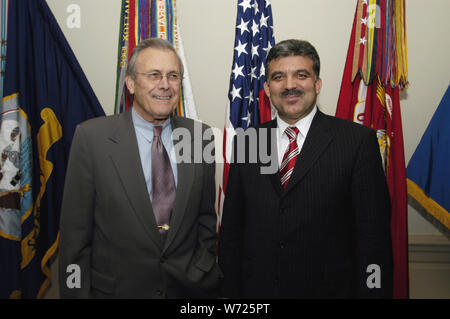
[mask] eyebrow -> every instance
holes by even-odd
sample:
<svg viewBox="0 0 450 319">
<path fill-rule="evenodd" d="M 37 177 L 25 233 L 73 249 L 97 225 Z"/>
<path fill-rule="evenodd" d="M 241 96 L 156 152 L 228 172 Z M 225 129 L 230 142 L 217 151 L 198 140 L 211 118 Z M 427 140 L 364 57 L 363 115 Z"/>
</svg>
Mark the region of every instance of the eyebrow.
<svg viewBox="0 0 450 319">
<path fill-rule="evenodd" d="M 143 73 L 148 73 L 157 72 L 162 74 L 162 71 L 158 69 L 152 69 Z M 170 70 L 172 71 L 168 71 L 167 74 L 177 73 L 178 74 L 182 74 L 179 71 L 175 70 Z"/>
<path fill-rule="evenodd" d="M 296 73 L 304 73 L 308 75 L 312 75 L 311 74 L 308 70 L 304 69 L 299 69 L 294 72 Z"/>
<path fill-rule="evenodd" d="M 307 74 L 309 76 L 312 74 L 306 69 L 298 69 L 293 72 L 294 74 L 303 73 Z M 279 71 L 274 71 L 270 76 L 270 78 L 272 78 L 277 75 L 281 75 L 285 74 L 285 72 Z"/>
<path fill-rule="evenodd" d="M 270 74 L 270 78 L 272 78 L 277 75 L 281 75 L 285 73 L 280 71 L 276 71 Z"/>
</svg>

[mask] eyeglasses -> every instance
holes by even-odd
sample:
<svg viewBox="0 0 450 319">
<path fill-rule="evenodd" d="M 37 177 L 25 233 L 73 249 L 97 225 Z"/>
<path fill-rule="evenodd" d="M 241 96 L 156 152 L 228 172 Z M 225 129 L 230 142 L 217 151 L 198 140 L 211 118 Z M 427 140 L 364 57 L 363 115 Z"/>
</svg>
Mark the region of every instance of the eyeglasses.
<svg viewBox="0 0 450 319">
<path fill-rule="evenodd" d="M 168 82 L 175 84 L 181 83 L 182 77 L 179 73 L 174 72 L 164 75 L 159 72 L 152 71 L 154 72 L 136 72 L 136 74 L 139 74 L 145 76 L 150 82 L 155 83 L 155 84 L 160 82 L 164 76 L 165 77 L 167 78 Z"/>
</svg>

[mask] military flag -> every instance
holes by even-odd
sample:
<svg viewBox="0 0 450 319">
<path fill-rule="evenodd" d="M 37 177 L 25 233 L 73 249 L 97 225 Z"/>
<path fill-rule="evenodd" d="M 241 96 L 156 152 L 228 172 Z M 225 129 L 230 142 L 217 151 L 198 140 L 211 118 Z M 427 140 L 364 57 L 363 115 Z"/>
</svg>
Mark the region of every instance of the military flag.
<svg viewBox="0 0 450 319">
<path fill-rule="evenodd" d="M 67 162 L 72 139 L 77 124 L 90 118 L 105 115 L 94 93 L 45 0 L 16 0 L 9 2 L 6 65 L 3 95 L 1 107 L 0 146 L 1 157 L 0 166 L 0 298 L 41 298 L 50 284 L 49 260 L 53 257 L 58 245 L 60 210 Z"/>
<path fill-rule="evenodd" d="M 228 98 L 228 103 L 223 142 L 223 156 L 224 164 L 219 187 L 218 208 L 219 226 L 228 177 L 233 137 L 236 129 L 241 128 L 245 130 L 249 127 L 253 127 L 272 119 L 274 113 L 271 108 L 270 99 L 264 94 L 265 70 L 265 63 L 268 52 L 275 43 L 273 32 L 272 8 L 269 0 L 239 0 L 237 6 L 237 12 L 234 51 Z"/>
<path fill-rule="evenodd" d="M 121 17 L 119 35 L 119 42 L 116 85 L 116 92 L 115 113 L 120 113 L 131 107 L 132 103 L 131 97 L 126 87 L 125 82 L 126 69 L 128 60 L 135 46 L 142 41 L 150 37 L 156 37 L 168 40 L 176 49 L 182 61 L 184 68 L 184 74 L 181 93 L 180 100 L 175 112 L 177 115 L 190 118 L 197 119 L 197 114 L 186 60 L 180 30 L 177 19 L 176 6 L 176 0 L 122 0 Z"/>
<path fill-rule="evenodd" d="M 429 124 L 407 167 L 407 188 L 409 196 L 409 201 L 426 219 L 431 221 L 439 229 L 448 236 L 450 235 L 450 187 L 449 183 L 450 177 L 450 108 L 450 86 L 449 86 Z"/>
<path fill-rule="evenodd" d="M 336 116 L 368 126 L 376 130 L 391 199 L 392 210 L 391 215 L 391 227 L 394 263 L 394 298 L 408 298 L 408 260 L 406 178 L 403 137 L 402 129 L 399 90 L 408 87 L 406 40 L 405 0 L 357 0 L 357 4 L 341 87 L 336 113 Z"/>
</svg>

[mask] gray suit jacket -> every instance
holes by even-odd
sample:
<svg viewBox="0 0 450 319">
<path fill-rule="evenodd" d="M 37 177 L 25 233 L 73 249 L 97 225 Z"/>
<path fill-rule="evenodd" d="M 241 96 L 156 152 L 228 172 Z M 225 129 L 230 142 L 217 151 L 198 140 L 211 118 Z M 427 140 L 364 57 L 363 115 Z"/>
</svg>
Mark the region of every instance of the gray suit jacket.
<svg viewBox="0 0 450 319">
<path fill-rule="evenodd" d="M 160 238 L 141 166 L 138 147 L 130 110 L 121 114 L 89 120 L 78 126 L 72 144 L 67 173 L 62 206 L 59 259 L 60 293 L 62 298 L 178 298 L 215 297 L 221 274 L 216 262 L 215 248 L 216 240 L 216 214 L 214 209 L 215 189 L 215 163 L 179 163 L 176 197 L 166 242 L 162 245 Z M 186 128 L 194 140 L 194 121 L 186 118 L 172 117 L 172 128 Z M 77 264 L 81 269 L 80 288 L 69 288 L 66 283 L 76 284 L 75 273 L 67 272 L 67 266 Z M 197 123 L 203 132 L 208 126 Z M 211 142 L 202 140 L 202 149 Z M 189 157 L 194 158 L 194 151 Z"/>
</svg>

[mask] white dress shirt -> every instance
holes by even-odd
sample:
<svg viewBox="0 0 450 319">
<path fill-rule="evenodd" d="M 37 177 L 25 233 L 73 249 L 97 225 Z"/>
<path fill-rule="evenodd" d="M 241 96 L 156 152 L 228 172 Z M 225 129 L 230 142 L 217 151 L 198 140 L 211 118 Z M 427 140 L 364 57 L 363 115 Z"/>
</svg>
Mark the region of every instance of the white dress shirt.
<svg viewBox="0 0 450 319">
<path fill-rule="evenodd" d="M 314 106 L 313 110 L 305 117 L 299 120 L 299 121 L 292 125 L 289 124 L 284 121 L 277 115 L 276 119 L 277 121 L 277 131 L 278 153 L 278 163 L 280 168 L 285 152 L 288 148 L 289 144 L 289 139 L 285 132 L 286 128 L 290 126 L 295 126 L 299 129 L 299 133 L 297 136 L 297 142 L 300 153 L 308 132 L 310 128 L 312 121 L 317 111 L 317 106 Z"/>
</svg>

